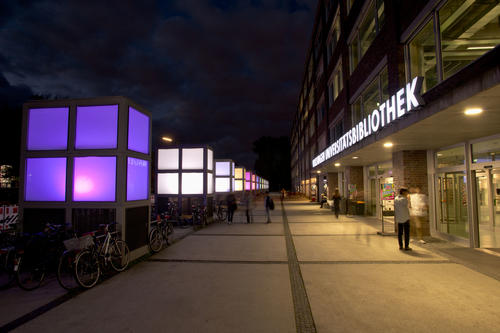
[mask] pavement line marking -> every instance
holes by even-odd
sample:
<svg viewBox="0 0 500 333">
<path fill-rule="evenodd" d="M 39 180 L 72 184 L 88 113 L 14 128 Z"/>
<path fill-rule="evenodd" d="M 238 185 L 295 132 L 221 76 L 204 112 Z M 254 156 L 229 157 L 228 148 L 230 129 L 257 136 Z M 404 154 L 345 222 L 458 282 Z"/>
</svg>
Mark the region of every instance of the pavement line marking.
<svg viewBox="0 0 500 333">
<path fill-rule="evenodd" d="M 353 264 L 456 264 L 449 260 L 405 260 L 401 261 L 393 260 L 385 260 L 383 261 L 299 261 L 299 264 L 332 264 L 336 265 L 337 264 L 341 265 L 346 264 L 344 265 Z"/>
<path fill-rule="evenodd" d="M 162 262 L 167 263 L 171 262 L 178 263 L 213 263 L 218 264 L 216 263 L 229 264 L 287 264 L 288 262 L 284 260 L 282 261 L 260 261 L 238 260 L 222 260 L 200 259 L 164 259 L 160 258 L 156 259 L 147 259 L 148 262 Z"/>
<path fill-rule="evenodd" d="M 307 293 L 302 276 L 299 262 L 298 261 L 295 248 L 283 202 L 281 203 L 282 211 L 282 217 L 284 225 L 286 242 L 290 281 L 294 308 L 296 327 L 296 331 L 299 333 L 308 333 L 306 332 L 317 333 Z"/>
</svg>

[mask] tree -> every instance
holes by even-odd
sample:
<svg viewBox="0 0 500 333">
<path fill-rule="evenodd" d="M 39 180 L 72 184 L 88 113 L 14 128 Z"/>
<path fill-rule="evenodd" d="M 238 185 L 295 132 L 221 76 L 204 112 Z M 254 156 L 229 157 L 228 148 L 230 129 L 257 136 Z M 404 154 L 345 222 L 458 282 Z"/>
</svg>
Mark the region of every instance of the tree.
<svg viewBox="0 0 500 333">
<path fill-rule="evenodd" d="M 280 137 L 274 137 L 264 136 L 253 142 L 253 150 L 257 155 L 257 159 L 254 168 L 256 173 L 260 176 L 269 181 L 271 191 L 277 191 L 283 188 L 289 190 L 291 186 L 290 144 L 289 138 L 284 136 Z"/>
</svg>

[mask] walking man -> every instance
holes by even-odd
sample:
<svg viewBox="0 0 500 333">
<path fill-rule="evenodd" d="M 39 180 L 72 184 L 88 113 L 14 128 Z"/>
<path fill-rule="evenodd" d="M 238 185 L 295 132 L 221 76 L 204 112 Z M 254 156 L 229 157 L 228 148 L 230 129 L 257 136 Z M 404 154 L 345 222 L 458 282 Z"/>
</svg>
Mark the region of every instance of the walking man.
<svg viewBox="0 0 500 333">
<path fill-rule="evenodd" d="M 227 203 L 227 207 L 228 211 L 227 216 L 227 222 L 228 224 L 232 224 L 233 220 L 234 212 L 237 208 L 236 197 L 232 193 L 228 195 L 226 199 Z"/>
<path fill-rule="evenodd" d="M 413 250 L 409 246 L 410 224 L 410 219 L 408 198 L 409 192 L 406 188 L 400 188 L 399 195 L 395 198 L 394 203 L 395 221 L 398 227 L 398 237 L 399 249 L 403 251 L 403 244 L 402 237 L 404 232 L 404 251 L 409 251 Z"/>
<path fill-rule="evenodd" d="M 270 210 L 274 210 L 274 203 L 272 199 L 269 195 L 269 192 L 266 192 L 265 202 L 265 206 L 267 218 L 267 222 L 265 223 L 271 223 L 270 214 Z"/>
<path fill-rule="evenodd" d="M 340 206 L 341 197 L 340 193 L 338 189 L 336 189 L 334 194 L 332 198 L 333 202 L 333 207 L 335 215 L 337 219 L 339 218 Z"/>
</svg>

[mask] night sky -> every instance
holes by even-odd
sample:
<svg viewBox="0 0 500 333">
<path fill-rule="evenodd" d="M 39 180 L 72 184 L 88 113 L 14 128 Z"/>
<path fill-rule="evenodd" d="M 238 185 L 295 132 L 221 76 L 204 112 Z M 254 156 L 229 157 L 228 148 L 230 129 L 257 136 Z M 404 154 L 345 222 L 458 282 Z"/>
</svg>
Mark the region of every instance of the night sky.
<svg viewBox="0 0 500 333">
<path fill-rule="evenodd" d="M 33 94 L 63 98 L 79 98 L 118 95 L 126 96 L 153 112 L 153 141 L 163 134 L 172 135 L 178 143 L 208 143 L 214 147 L 216 158 L 231 158 L 242 165 L 252 168 L 256 157 L 252 152 L 252 142 L 262 136 L 288 136 L 296 107 L 317 0 L 277 1 L 213 1 L 191 0 L 169 1 L 125 1 L 121 0 L 49 1 L 1 0 L 0 5 L 0 105 L 23 103 Z"/>
</svg>

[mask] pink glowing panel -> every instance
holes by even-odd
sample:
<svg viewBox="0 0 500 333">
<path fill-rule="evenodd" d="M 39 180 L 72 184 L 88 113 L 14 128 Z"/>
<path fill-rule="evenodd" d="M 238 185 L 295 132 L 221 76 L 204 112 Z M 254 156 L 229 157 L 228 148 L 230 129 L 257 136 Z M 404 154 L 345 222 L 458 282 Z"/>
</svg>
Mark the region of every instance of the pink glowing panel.
<svg viewBox="0 0 500 333">
<path fill-rule="evenodd" d="M 254 174 L 252 174 L 252 181 L 255 182 L 256 180 L 256 175 Z"/>
<path fill-rule="evenodd" d="M 65 201 L 66 189 L 66 158 L 26 158 L 26 165 L 25 197 L 25 201 Z"/>
<path fill-rule="evenodd" d="M 146 154 L 149 154 L 150 117 L 138 111 L 132 107 L 129 107 L 129 113 L 128 136 L 128 149 Z"/>
<path fill-rule="evenodd" d="M 245 179 L 246 181 L 250 181 L 251 179 L 251 172 L 245 172 Z"/>
<path fill-rule="evenodd" d="M 27 146 L 27 150 L 63 150 L 67 149 L 68 135 L 68 123 L 69 107 L 64 107 L 62 108 L 50 108 L 30 109 L 28 112 L 28 123 Z"/>
<path fill-rule="evenodd" d="M 251 190 L 251 182 L 247 181 L 245 181 L 245 190 Z"/>
<path fill-rule="evenodd" d="M 117 147 L 118 110 L 118 105 L 107 105 L 103 106 L 78 106 L 77 109 L 76 135 L 75 146 L 76 149 L 112 149 Z"/>
<path fill-rule="evenodd" d="M 75 157 L 74 162 L 74 173 L 73 196 L 73 201 L 115 201 L 116 191 L 116 157 Z"/>
<path fill-rule="evenodd" d="M 138 200 L 144 200 L 148 198 L 148 190 L 149 168 L 149 163 L 145 160 L 128 157 L 127 160 L 127 201 Z"/>
</svg>

